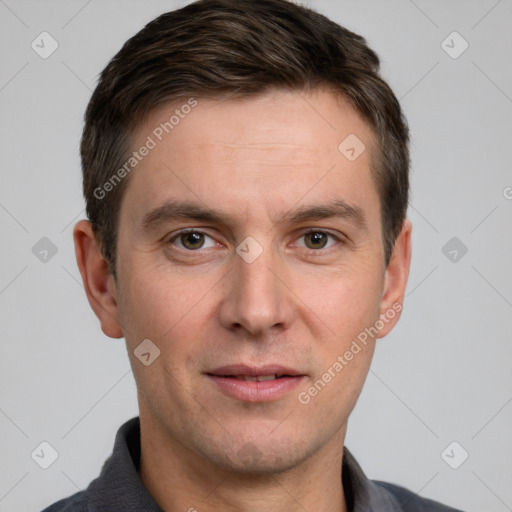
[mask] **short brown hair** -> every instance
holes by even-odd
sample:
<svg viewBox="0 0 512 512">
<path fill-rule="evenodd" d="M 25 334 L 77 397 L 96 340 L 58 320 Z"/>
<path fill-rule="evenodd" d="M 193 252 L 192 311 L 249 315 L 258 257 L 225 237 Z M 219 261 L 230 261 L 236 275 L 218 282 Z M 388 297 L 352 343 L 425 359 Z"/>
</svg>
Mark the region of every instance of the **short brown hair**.
<svg viewBox="0 0 512 512">
<path fill-rule="evenodd" d="M 406 216 L 409 190 L 409 131 L 398 101 L 389 86 L 379 75 L 379 58 L 367 45 L 365 39 L 312 10 L 285 0 L 199 0 L 177 10 L 160 15 L 127 41 L 102 72 L 97 86 L 87 107 L 81 145 L 84 194 L 87 214 L 112 274 L 116 276 L 116 243 L 120 206 L 129 176 L 108 188 L 108 195 L 102 187 L 130 157 L 131 136 L 140 122 L 158 105 L 194 97 L 200 98 L 245 97 L 261 94 L 271 89 L 310 90 L 316 87 L 326 87 L 342 95 L 370 126 L 375 136 L 378 151 L 372 162 L 372 171 L 380 199 L 383 247 L 387 266 L 396 240 Z"/>
</svg>

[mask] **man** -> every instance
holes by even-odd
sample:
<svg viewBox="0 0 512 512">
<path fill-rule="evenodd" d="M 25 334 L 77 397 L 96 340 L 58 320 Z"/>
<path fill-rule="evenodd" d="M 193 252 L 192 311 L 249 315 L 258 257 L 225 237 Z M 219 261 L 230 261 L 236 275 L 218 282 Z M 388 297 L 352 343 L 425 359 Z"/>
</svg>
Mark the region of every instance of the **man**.
<svg viewBox="0 0 512 512">
<path fill-rule="evenodd" d="M 49 507 L 45 512 L 208 511 L 454 511 L 393 484 L 369 481 L 344 444 L 348 420 L 363 386 L 377 340 L 389 333 L 400 317 L 411 256 L 411 224 L 406 218 L 409 183 L 408 130 L 396 97 L 378 74 L 379 60 L 365 40 L 311 10 L 283 0 L 203 0 L 158 17 L 127 42 L 103 72 L 87 109 L 81 151 L 88 221 L 79 221 L 74 231 L 76 253 L 87 296 L 106 336 L 125 339 L 137 386 L 140 416 L 125 423 L 118 431 L 112 457 L 107 460 L 99 477 L 86 489 Z"/>
</svg>

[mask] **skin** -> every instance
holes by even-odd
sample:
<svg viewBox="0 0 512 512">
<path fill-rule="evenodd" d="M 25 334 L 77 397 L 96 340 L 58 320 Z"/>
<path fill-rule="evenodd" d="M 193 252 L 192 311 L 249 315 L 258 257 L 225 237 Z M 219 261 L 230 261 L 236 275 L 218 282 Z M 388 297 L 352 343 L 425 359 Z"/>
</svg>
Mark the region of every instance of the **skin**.
<svg viewBox="0 0 512 512">
<path fill-rule="evenodd" d="M 77 259 L 90 303 L 100 321 L 103 332 L 111 338 L 125 337 L 137 386 L 141 425 L 142 464 L 139 472 L 143 483 L 163 510 L 234 511 L 347 511 L 340 475 L 347 421 L 365 382 L 377 339 L 387 335 L 399 319 L 399 311 L 307 405 L 298 401 L 298 393 L 307 391 L 350 346 L 357 336 L 403 300 L 409 269 L 411 249 L 411 223 L 405 221 L 388 267 L 384 264 L 379 197 L 369 169 L 374 137 L 366 123 L 341 99 L 325 89 L 308 92 L 273 91 L 254 98 L 219 101 L 198 99 L 198 105 L 148 154 L 132 173 L 121 205 L 117 254 L 117 281 L 109 273 L 89 223 L 81 220 L 74 229 Z M 274 401 L 259 404 L 238 400 L 220 393 L 203 372 L 235 362 L 257 366 L 275 362 L 306 374 L 299 388 Z M 150 210 L 168 200 L 186 199 L 233 216 L 234 223 L 221 224 L 187 219 L 170 220 L 145 230 L 142 220 Z M 298 223 L 278 222 L 282 214 L 302 206 L 322 205 L 337 198 L 361 209 L 366 221 L 366 230 L 347 218 L 305 220 Z M 133 148 L 140 147 L 155 127 L 169 118 L 177 105 L 157 107 L 135 133 Z M 338 151 L 338 145 L 351 133 L 365 143 L 366 149 L 353 163 Z M 162 351 L 148 367 L 135 358 L 134 351 L 143 339 L 149 339 Z M 264 251 L 250 264 L 234 250 L 247 236 L 253 237 Z M 186 227 L 204 232 L 204 245 L 198 249 L 176 234 Z M 257 447 L 259 456 L 247 459 L 238 452 L 250 444 Z M 303 234 L 311 228 L 338 238 L 320 235 L 320 243 Z"/>
</svg>

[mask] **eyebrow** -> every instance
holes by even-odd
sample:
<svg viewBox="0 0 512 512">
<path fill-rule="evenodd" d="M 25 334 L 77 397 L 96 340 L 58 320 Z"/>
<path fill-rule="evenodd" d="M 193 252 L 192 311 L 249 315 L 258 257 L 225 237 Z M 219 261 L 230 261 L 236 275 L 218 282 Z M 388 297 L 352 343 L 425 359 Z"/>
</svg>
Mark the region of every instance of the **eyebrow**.
<svg viewBox="0 0 512 512">
<path fill-rule="evenodd" d="M 182 200 L 169 200 L 148 212 L 143 218 L 142 225 L 147 230 L 154 229 L 160 225 L 179 219 L 185 219 L 211 223 L 221 225 L 235 225 L 240 224 L 240 218 L 217 209 L 205 207 L 193 202 Z M 366 231 L 368 227 L 365 216 L 361 208 L 356 205 L 351 205 L 341 199 L 337 199 L 325 204 L 305 206 L 285 212 L 275 224 L 291 224 L 333 218 L 338 218 L 349 221 L 357 227 Z"/>
</svg>

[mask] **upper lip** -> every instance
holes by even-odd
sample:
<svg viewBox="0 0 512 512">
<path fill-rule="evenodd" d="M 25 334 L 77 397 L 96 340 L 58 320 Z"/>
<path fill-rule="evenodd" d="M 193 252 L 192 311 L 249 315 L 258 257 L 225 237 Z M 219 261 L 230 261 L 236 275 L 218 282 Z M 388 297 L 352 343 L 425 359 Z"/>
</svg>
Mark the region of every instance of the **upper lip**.
<svg viewBox="0 0 512 512">
<path fill-rule="evenodd" d="M 228 365 L 216 368 L 212 370 L 205 372 L 210 375 L 221 376 L 254 376 L 252 377 L 274 375 L 281 376 L 285 375 L 290 376 L 300 376 L 305 374 L 298 371 L 281 365 L 273 364 L 261 366 L 251 366 L 243 364 L 235 364 L 233 365 Z"/>
</svg>

